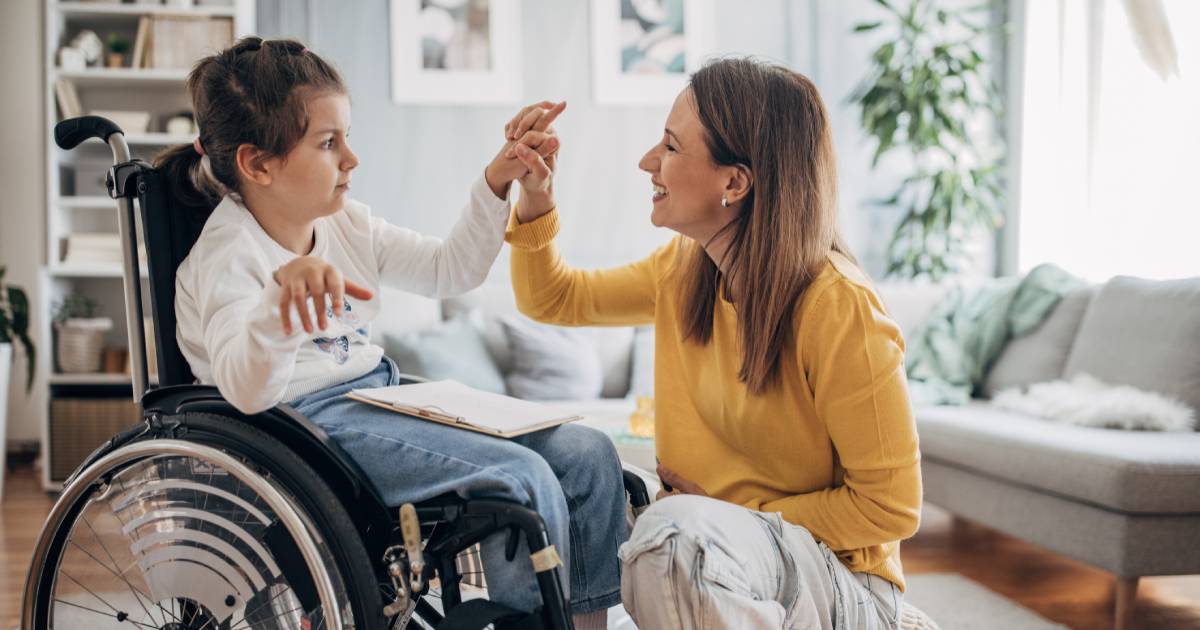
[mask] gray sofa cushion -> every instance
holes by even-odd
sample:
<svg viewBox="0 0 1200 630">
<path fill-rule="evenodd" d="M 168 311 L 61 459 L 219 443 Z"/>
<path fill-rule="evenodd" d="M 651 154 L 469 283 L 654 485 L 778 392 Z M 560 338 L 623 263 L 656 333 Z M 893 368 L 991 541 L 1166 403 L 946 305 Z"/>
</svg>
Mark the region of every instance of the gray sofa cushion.
<svg viewBox="0 0 1200 630">
<path fill-rule="evenodd" d="M 1200 433 L 1137 432 L 1062 425 L 1000 410 L 978 401 L 964 407 L 920 407 L 915 410 L 923 458 L 1061 496 L 1127 513 L 1166 514 L 1200 514 Z"/>
<path fill-rule="evenodd" d="M 1069 378 L 1081 373 L 1087 373 L 1107 383 L 1124 384 L 1170 396 L 1189 404 L 1200 413 L 1200 353 L 1196 350 L 1200 339 L 1200 278 L 1168 281 L 1154 281 L 1117 276 L 1102 287 L 1085 313 L 1064 369 L 1064 377 Z"/>
<path fill-rule="evenodd" d="M 989 371 L 983 386 L 983 394 L 989 398 L 1004 389 L 1055 380 L 1062 377 L 1064 367 L 1084 313 L 1096 292 L 1096 287 L 1087 287 L 1066 293 L 1043 323 L 1028 334 L 1009 340 Z"/>
</svg>

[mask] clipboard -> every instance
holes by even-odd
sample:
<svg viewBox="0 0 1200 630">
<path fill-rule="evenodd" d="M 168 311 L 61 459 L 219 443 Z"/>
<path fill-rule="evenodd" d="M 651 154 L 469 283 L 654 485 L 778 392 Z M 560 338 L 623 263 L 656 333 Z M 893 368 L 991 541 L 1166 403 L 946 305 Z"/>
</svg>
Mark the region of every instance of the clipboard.
<svg viewBox="0 0 1200 630">
<path fill-rule="evenodd" d="M 452 380 L 444 380 L 376 388 L 353 390 L 345 395 L 354 400 L 401 414 L 462 429 L 502 438 L 512 438 L 583 419 L 580 415 L 563 415 L 561 411 L 538 403 L 475 389 Z"/>
</svg>

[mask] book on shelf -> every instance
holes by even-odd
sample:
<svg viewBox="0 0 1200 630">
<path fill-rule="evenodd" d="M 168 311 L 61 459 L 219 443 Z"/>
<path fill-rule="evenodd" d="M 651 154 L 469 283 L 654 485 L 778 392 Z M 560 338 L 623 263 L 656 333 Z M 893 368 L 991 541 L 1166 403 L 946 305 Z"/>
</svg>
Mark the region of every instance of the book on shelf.
<svg viewBox="0 0 1200 630">
<path fill-rule="evenodd" d="M 214 18 L 172 15 L 155 15 L 141 17 L 135 42 L 134 67 L 169 69 L 188 69 L 200 58 L 223 50 L 232 44 L 234 39 L 233 22 L 230 18 Z M 137 42 L 143 43 L 139 51 Z"/>
<path fill-rule="evenodd" d="M 62 260 L 64 266 L 119 265 L 123 263 L 123 252 L 120 236 L 112 233 L 72 233 L 65 236 L 65 254 Z M 145 263 L 145 254 L 144 247 L 139 244 L 139 262 Z"/>
<path fill-rule="evenodd" d="M 75 85 L 71 80 L 62 77 L 55 79 L 54 86 L 56 98 L 62 118 L 65 119 L 77 117 L 83 114 L 80 100 Z"/>
<path fill-rule="evenodd" d="M 141 68 L 146 66 L 144 60 L 151 22 L 152 17 L 144 15 L 139 18 L 134 45 L 131 55 L 130 68 Z"/>
</svg>

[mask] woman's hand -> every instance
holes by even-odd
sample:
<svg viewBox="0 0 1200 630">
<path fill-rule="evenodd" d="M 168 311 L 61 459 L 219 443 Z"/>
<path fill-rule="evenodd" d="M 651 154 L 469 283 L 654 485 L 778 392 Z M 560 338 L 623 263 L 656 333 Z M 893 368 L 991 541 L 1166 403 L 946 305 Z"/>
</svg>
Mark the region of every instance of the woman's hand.
<svg viewBox="0 0 1200 630">
<path fill-rule="evenodd" d="M 505 136 L 507 141 L 484 172 L 489 186 L 498 197 L 506 199 L 508 184 L 515 179 L 520 180 L 523 190 L 534 191 L 549 196 L 555 155 L 560 147 L 560 143 L 551 124 L 566 107 L 565 101 L 557 104 L 544 101 L 523 109 L 505 127 Z"/>
<path fill-rule="evenodd" d="M 294 306 L 306 332 L 313 333 L 313 326 L 307 305 L 308 298 L 312 297 L 319 327 L 323 331 L 328 325 L 326 314 L 326 294 L 331 296 L 333 313 L 339 317 L 343 314 L 344 295 L 367 301 L 374 295 L 370 290 L 343 278 L 340 272 L 320 258 L 305 255 L 295 259 L 275 271 L 272 276 L 283 292 L 279 305 L 281 320 L 285 334 L 292 335 L 291 319 L 289 311 Z"/>
<path fill-rule="evenodd" d="M 669 493 L 665 488 L 660 490 L 657 494 L 655 499 L 659 500 L 667 496 L 678 494 L 688 494 L 709 497 L 702 487 L 695 483 L 683 478 L 660 463 L 655 468 L 658 475 L 665 485 L 672 487 L 672 489 Z"/>
</svg>

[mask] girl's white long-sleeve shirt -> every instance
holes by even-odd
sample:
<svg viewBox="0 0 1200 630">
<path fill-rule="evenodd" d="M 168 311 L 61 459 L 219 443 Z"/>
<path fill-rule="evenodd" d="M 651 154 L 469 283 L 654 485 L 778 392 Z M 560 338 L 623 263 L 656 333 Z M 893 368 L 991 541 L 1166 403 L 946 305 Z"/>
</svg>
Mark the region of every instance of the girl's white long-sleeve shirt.
<svg viewBox="0 0 1200 630">
<path fill-rule="evenodd" d="M 243 413 L 256 413 L 278 404 L 368 374 L 380 361 L 384 350 L 370 341 L 370 324 L 381 308 L 379 287 L 383 285 L 434 298 L 460 294 L 481 285 L 500 250 L 511 209 L 508 201 L 497 198 L 482 176 L 471 188 L 469 201 L 446 239 L 425 236 L 371 216 L 368 206 L 348 199 L 343 211 L 316 221 L 314 249 L 307 255 L 319 257 L 341 272 L 345 279 L 372 290 L 371 300 L 345 299 L 343 316 L 336 319 L 327 307 L 328 327 L 320 331 L 309 303 L 313 333 L 306 333 L 292 308 L 292 335 L 284 334 L 279 305 L 283 293 L 272 273 L 298 256 L 271 239 L 236 196 L 226 196 L 209 217 L 196 244 L 178 269 L 176 280 L 177 341 L 199 383 L 216 385 L 223 396 Z"/>
</svg>

